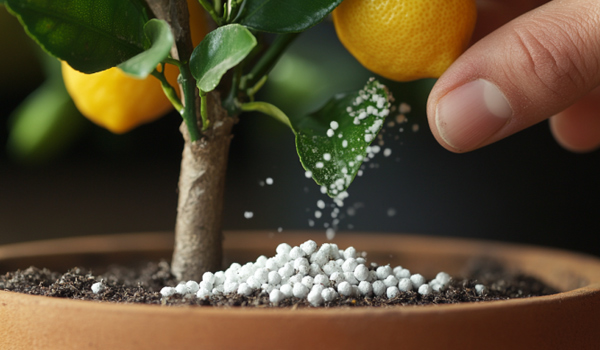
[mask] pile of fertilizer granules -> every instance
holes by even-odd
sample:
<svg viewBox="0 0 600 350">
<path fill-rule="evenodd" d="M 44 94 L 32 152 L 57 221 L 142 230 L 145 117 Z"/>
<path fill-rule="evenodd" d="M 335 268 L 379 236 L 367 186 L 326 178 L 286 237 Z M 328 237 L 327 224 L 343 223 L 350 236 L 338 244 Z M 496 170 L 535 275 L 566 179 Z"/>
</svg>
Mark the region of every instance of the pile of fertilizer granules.
<svg viewBox="0 0 600 350">
<path fill-rule="evenodd" d="M 208 272 L 204 274 L 201 282 L 193 281 L 182 282 L 174 287 L 164 287 L 160 292 L 165 299 L 175 295 L 186 297 L 195 297 L 204 300 L 234 293 L 248 297 L 256 294 L 267 293 L 271 304 L 276 305 L 290 298 L 306 299 L 311 306 L 319 306 L 333 302 L 340 298 L 357 297 L 377 297 L 391 299 L 399 297 L 401 293 L 415 292 L 422 296 L 443 292 L 447 289 L 452 278 L 446 272 L 439 272 L 435 278 L 428 281 L 421 275 L 400 266 L 392 267 L 390 265 L 380 266 L 374 263 L 367 264 L 364 254 L 359 254 L 353 246 L 341 251 L 336 244 L 325 243 L 319 247 L 316 242 L 309 240 L 299 246 L 292 247 L 284 242 L 276 248 L 276 255 L 269 258 L 261 255 L 254 263 L 250 262 L 244 265 L 233 263 L 227 270 L 214 273 Z M 483 284 L 474 284 L 474 291 L 480 297 L 489 291 Z"/>
</svg>

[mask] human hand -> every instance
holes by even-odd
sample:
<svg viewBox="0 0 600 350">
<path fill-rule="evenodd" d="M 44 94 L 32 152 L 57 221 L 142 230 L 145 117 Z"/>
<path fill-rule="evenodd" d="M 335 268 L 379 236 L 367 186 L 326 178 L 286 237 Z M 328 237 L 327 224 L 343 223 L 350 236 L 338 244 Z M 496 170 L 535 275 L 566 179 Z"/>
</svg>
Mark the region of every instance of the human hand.
<svg viewBox="0 0 600 350">
<path fill-rule="evenodd" d="M 577 152 L 585 152 L 600 148 L 600 2 L 596 0 L 481 0 L 478 4 L 478 20 L 473 39 L 474 44 L 440 77 L 430 94 L 427 107 L 429 124 L 435 137 L 442 146 L 454 152 L 467 152 L 495 142 L 548 118 L 554 138 L 566 149 Z"/>
</svg>

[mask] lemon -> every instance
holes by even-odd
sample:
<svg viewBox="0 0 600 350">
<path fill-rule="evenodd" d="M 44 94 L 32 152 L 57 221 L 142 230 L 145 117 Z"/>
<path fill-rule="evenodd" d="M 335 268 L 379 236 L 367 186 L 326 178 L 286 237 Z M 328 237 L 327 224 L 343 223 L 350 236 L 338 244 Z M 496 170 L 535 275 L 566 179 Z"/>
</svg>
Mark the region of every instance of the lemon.
<svg viewBox="0 0 600 350">
<path fill-rule="evenodd" d="M 116 67 L 92 74 L 84 74 L 70 67 L 67 63 L 63 61 L 62 66 L 63 80 L 68 91 L 76 106 L 83 115 L 93 122 L 115 133 L 124 133 L 142 124 L 153 121 L 167 113 L 173 108 L 170 102 L 164 94 L 159 80 L 151 76 L 141 80 L 128 76 Z M 190 12 L 190 28 L 194 45 L 198 44 L 209 31 L 202 8 L 196 0 L 187 0 Z M 165 75 L 172 86 L 177 87 L 178 69 L 174 66 L 166 65 Z"/>
<path fill-rule="evenodd" d="M 349 52 L 366 68 L 384 77 L 398 81 L 408 81 L 423 78 L 438 78 L 467 47 L 475 25 L 477 14 L 475 0 L 345 0 L 333 12 L 334 25 L 339 39 Z"/>
<path fill-rule="evenodd" d="M 172 107 L 171 103 L 164 95 L 160 82 L 152 76 L 142 80 L 133 78 L 125 74 L 119 69 L 115 67 L 97 73 L 89 74 L 82 73 L 70 67 L 66 62 L 62 62 L 63 81 L 76 106 L 83 115 L 93 122 L 117 134 L 124 133 L 142 124 L 153 121 L 167 113 Z M 176 71 L 173 67 L 168 67 L 167 70 Z"/>
</svg>

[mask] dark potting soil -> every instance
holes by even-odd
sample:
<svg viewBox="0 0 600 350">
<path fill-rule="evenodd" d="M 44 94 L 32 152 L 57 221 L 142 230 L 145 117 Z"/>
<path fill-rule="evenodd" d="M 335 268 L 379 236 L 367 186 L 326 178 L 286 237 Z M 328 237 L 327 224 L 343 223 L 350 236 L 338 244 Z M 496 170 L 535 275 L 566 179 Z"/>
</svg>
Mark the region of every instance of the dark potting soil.
<svg viewBox="0 0 600 350">
<path fill-rule="evenodd" d="M 63 273 L 32 267 L 14 272 L 10 272 L 0 276 L 0 290 L 4 290 L 34 295 L 106 302 L 169 305 L 193 305 L 231 307 L 271 307 L 268 294 L 257 291 L 253 295 L 243 296 L 236 293 L 215 297 L 206 300 L 178 295 L 163 299 L 158 291 L 165 286 L 176 286 L 178 281 L 170 274 L 170 268 L 167 262 L 163 261 L 159 263 L 147 263 L 135 268 L 117 266 L 111 267 L 103 274 L 95 275 L 92 271 L 77 267 Z M 533 277 L 505 271 L 499 263 L 487 261 L 475 263 L 468 274 L 469 278 L 453 278 L 447 289 L 442 292 L 433 292 L 425 297 L 415 292 L 401 292 L 397 297 L 390 299 L 383 297 L 343 297 L 331 302 L 325 303 L 324 307 L 354 307 L 440 304 L 487 301 L 538 296 L 557 293 L 557 291 Z M 278 304 L 279 307 L 310 307 L 307 299 L 289 298 Z M 91 285 L 102 280 L 107 288 L 97 295 L 91 291 Z M 489 290 L 483 295 L 478 295 L 475 290 L 475 284 L 484 284 Z"/>
</svg>

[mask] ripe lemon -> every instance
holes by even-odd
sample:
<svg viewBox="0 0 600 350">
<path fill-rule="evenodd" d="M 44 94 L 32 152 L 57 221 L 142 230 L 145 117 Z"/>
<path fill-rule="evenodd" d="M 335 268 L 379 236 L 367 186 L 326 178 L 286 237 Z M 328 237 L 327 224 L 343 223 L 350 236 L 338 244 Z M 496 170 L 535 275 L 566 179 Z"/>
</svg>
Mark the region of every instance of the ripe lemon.
<svg viewBox="0 0 600 350">
<path fill-rule="evenodd" d="M 384 77 L 398 81 L 406 81 L 424 78 L 438 78 L 467 47 L 476 22 L 476 7 L 475 0 L 344 0 L 333 12 L 334 25 L 339 39 L 352 55 L 366 68 Z"/>
<path fill-rule="evenodd" d="M 124 133 L 142 124 L 153 121 L 168 112 L 173 107 L 164 95 L 159 81 L 152 76 L 142 80 L 133 78 L 125 74 L 119 69 L 115 67 L 99 72 L 91 74 L 82 73 L 70 67 L 66 62 L 62 62 L 62 73 L 66 88 L 80 112 L 91 121 L 115 133 Z M 168 66 L 165 72 L 170 71 L 176 72 L 178 70 Z"/>
<path fill-rule="evenodd" d="M 151 76 L 141 80 L 128 76 L 116 67 L 92 74 L 84 74 L 72 68 L 64 61 L 61 68 L 65 85 L 75 104 L 81 113 L 93 122 L 115 133 L 124 133 L 142 124 L 150 122 L 162 116 L 172 109 L 172 105 L 164 94 L 159 80 Z M 197 0 L 188 0 L 192 41 L 196 46 L 209 31 L 202 8 Z M 166 65 L 165 74 L 171 85 L 177 88 L 177 77 L 179 72 L 176 66 Z"/>
</svg>

